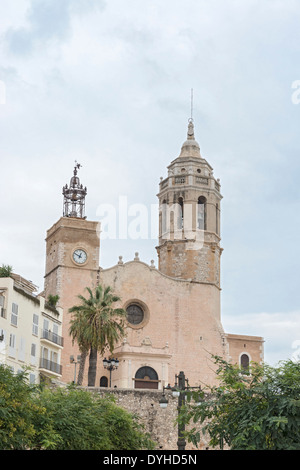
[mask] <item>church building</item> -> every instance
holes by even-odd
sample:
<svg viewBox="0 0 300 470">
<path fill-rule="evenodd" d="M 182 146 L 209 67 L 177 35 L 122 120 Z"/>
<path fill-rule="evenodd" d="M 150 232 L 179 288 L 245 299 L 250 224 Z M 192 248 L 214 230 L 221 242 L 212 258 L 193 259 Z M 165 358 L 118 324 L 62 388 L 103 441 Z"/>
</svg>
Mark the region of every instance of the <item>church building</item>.
<svg viewBox="0 0 300 470">
<path fill-rule="evenodd" d="M 63 216 L 47 231 L 46 246 L 45 297 L 49 295 L 60 295 L 59 305 L 64 310 L 62 332 L 64 343 L 61 362 L 63 382 L 71 382 L 74 378 L 74 365 L 70 361 L 71 356 L 76 357 L 80 353 L 77 346 L 73 344 L 68 332 L 70 319 L 69 308 L 78 304 L 78 294 L 86 295 L 85 287 L 111 286 L 113 292 L 121 298 L 120 306 L 127 311 L 127 335 L 116 347 L 113 356 L 119 365 L 110 378 L 109 372 L 103 365 L 103 357 L 98 358 L 96 385 L 123 388 L 144 388 L 161 389 L 169 383 L 173 384 L 175 376 L 183 370 L 191 385 L 215 384 L 215 369 L 210 355 L 218 355 L 245 368 L 251 362 L 263 362 L 263 337 L 229 334 L 224 331 L 221 320 L 220 298 L 221 294 L 220 265 L 222 250 L 220 228 L 221 201 L 220 180 L 215 178 L 210 163 L 201 155 L 199 144 L 195 139 L 193 119 L 188 122 L 187 138 L 183 143 L 179 156 L 172 161 L 167 169 L 167 176 L 160 181 L 158 194 L 159 208 L 159 228 L 157 249 L 158 261 L 156 269 L 154 260 L 149 264 L 140 260 L 137 252 L 132 261 L 124 262 L 121 257 L 116 265 L 106 269 L 100 268 L 100 241 L 99 222 L 87 220 L 84 215 L 86 191 L 77 176 L 79 165 L 75 166 L 70 185 L 63 186 L 64 204 Z M 105 242 L 102 242 L 101 250 L 105 250 Z"/>
</svg>

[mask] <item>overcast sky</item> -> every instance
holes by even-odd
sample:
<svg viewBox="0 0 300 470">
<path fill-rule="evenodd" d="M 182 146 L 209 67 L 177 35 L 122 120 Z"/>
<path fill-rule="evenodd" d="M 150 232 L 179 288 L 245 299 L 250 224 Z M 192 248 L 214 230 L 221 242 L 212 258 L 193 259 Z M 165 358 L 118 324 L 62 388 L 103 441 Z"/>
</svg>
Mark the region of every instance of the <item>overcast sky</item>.
<svg viewBox="0 0 300 470">
<path fill-rule="evenodd" d="M 226 332 L 265 336 L 265 361 L 271 364 L 297 355 L 300 350 L 300 292 L 299 273 L 300 203 L 299 192 L 300 146 L 299 142 L 300 106 L 300 2 L 291 0 L 162 0 L 0 0 L 0 140 L 1 182 L 0 263 L 12 265 L 15 271 L 43 288 L 46 230 L 62 216 L 62 186 L 70 182 L 75 160 L 82 164 L 79 174 L 82 184 L 87 187 L 86 214 L 89 220 L 98 220 L 101 204 L 111 204 L 118 209 L 120 197 L 126 198 L 129 207 L 137 203 L 149 208 L 156 203 L 160 177 L 167 177 L 167 165 L 179 155 L 181 146 L 185 140 L 190 109 L 190 94 L 193 87 L 195 134 L 203 156 L 211 165 L 222 186 L 222 322 Z M 154 259 L 157 267 L 156 243 L 149 228 L 148 239 L 102 240 L 100 265 L 105 268 L 117 263 L 119 254 L 126 261 L 133 259 L 136 250 L 144 262 Z"/>
</svg>

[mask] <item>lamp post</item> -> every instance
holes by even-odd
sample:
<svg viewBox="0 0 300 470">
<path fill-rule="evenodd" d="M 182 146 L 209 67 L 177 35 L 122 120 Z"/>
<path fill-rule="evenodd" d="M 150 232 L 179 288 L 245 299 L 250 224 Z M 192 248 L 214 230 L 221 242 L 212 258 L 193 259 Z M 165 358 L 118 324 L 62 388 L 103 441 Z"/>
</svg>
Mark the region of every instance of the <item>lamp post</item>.
<svg viewBox="0 0 300 470">
<path fill-rule="evenodd" d="M 75 364 L 74 377 L 74 384 L 76 384 L 76 369 L 77 363 L 79 363 L 81 359 L 81 355 L 78 355 L 77 358 L 77 362 L 75 359 L 73 355 L 71 355 L 70 358 L 70 363 L 74 363 Z"/>
<path fill-rule="evenodd" d="M 183 371 L 178 374 L 180 375 L 175 375 L 175 386 L 171 387 L 169 384 L 167 387 L 163 387 L 163 393 L 161 398 L 159 402 L 160 406 L 165 409 L 168 405 L 168 401 L 165 395 L 164 390 L 172 390 L 173 397 L 178 397 L 178 404 L 177 411 L 179 416 L 181 408 L 185 401 L 186 390 L 195 389 L 201 390 L 201 386 L 195 387 L 190 387 Z M 178 422 L 178 437 L 177 444 L 178 450 L 185 450 L 186 442 L 184 437 L 185 425 L 182 423 Z"/>
<path fill-rule="evenodd" d="M 111 387 L 111 379 L 112 371 L 117 369 L 119 365 L 119 360 L 117 359 L 111 358 L 113 359 L 108 359 L 107 361 L 106 357 L 103 361 L 103 365 L 105 369 L 109 370 L 110 374 L 110 383 L 109 387 Z"/>
</svg>

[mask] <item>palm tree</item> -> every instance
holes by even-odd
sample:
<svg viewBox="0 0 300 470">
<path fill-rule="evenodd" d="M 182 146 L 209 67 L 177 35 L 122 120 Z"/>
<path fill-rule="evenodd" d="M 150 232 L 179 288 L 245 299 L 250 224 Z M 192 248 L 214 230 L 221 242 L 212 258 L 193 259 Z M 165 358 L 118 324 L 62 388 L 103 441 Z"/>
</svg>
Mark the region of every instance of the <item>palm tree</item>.
<svg viewBox="0 0 300 470">
<path fill-rule="evenodd" d="M 82 358 L 80 365 L 78 382 L 82 383 L 83 370 L 86 357 L 89 351 L 88 386 L 95 386 L 97 359 L 98 352 L 103 355 L 107 347 L 112 354 L 114 349 L 116 342 L 125 335 L 125 325 L 126 311 L 121 308 L 113 308 L 113 304 L 121 300 L 120 297 L 113 294 L 110 286 L 106 287 L 98 285 L 93 292 L 91 288 L 86 288 L 89 294 L 88 299 L 81 295 L 77 296 L 81 302 L 80 305 L 76 305 L 69 309 L 69 312 L 73 314 L 70 324 L 69 332 L 72 337 L 73 341 L 76 341 L 81 352 Z"/>
</svg>

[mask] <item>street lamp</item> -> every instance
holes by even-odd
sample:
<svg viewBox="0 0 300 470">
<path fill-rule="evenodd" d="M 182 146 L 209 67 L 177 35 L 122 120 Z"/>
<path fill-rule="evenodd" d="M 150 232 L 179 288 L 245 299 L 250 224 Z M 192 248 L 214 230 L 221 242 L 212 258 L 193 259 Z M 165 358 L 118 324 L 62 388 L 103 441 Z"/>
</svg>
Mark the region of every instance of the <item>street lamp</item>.
<svg viewBox="0 0 300 470">
<path fill-rule="evenodd" d="M 175 386 L 171 387 L 169 384 L 167 387 L 163 387 L 163 393 L 161 398 L 159 402 L 161 408 L 166 408 L 168 404 L 168 401 L 165 395 L 164 390 L 171 390 L 173 398 L 178 397 L 178 405 L 177 410 L 179 415 L 181 408 L 185 401 L 186 390 L 195 389 L 201 390 L 201 386 L 195 387 L 190 387 L 183 371 L 181 371 L 178 376 L 175 374 Z M 178 450 L 185 450 L 186 442 L 184 438 L 185 424 L 178 422 L 178 439 L 177 444 Z M 187 386 L 185 385 L 187 382 Z"/>
<path fill-rule="evenodd" d="M 109 385 L 111 388 L 111 377 L 112 371 L 117 369 L 119 365 L 119 360 L 117 359 L 111 358 L 113 359 L 108 359 L 108 361 L 105 357 L 103 360 L 103 365 L 105 369 L 109 370 L 110 374 L 110 385 Z"/>
<path fill-rule="evenodd" d="M 74 363 L 75 364 L 74 377 L 74 384 L 76 384 L 76 367 L 77 363 L 79 363 L 81 359 L 81 355 L 78 355 L 77 358 L 77 362 L 75 359 L 73 355 L 71 355 L 70 358 L 70 363 Z"/>
</svg>

